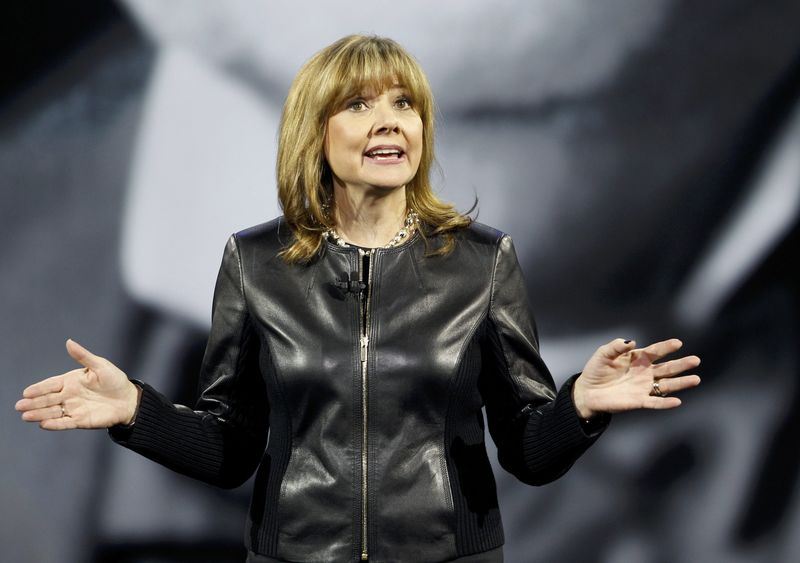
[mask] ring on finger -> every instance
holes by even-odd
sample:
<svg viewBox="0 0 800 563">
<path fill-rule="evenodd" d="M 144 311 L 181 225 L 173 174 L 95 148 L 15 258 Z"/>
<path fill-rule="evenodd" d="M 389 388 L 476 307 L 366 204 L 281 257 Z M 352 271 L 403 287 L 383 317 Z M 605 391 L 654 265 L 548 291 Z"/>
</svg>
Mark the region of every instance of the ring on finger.
<svg viewBox="0 0 800 563">
<path fill-rule="evenodd" d="M 62 418 L 67 416 L 65 409 L 63 404 L 58 405 L 60 406 L 61 411 L 61 415 L 60 415 Z"/>
<path fill-rule="evenodd" d="M 650 395 L 655 396 L 663 397 L 667 396 L 667 393 L 663 391 L 660 387 L 659 381 L 655 380 L 654 380 L 652 384 L 652 390 L 650 394 Z"/>
</svg>

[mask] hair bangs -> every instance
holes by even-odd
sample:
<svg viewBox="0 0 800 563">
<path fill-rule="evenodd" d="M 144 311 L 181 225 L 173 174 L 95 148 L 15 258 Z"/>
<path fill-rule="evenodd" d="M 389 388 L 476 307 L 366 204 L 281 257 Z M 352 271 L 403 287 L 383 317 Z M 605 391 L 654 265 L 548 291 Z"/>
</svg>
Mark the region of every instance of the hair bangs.
<svg viewBox="0 0 800 563">
<path fill-rule="evenodd" d="M 400 87 L 405 91 L 418 112 L 428 110 L 431 104 L 430 88 L 416 61 L 398 45 L 391 40 L 376 38 L 368 43 L 360 42 L 344 46 L 334 61 L 329 84 L 337 86 L 329 94 L 327 108 L 329 116 L 348 99 L 367 93 L 377 94 L 393 87 Z"/>
</svg>

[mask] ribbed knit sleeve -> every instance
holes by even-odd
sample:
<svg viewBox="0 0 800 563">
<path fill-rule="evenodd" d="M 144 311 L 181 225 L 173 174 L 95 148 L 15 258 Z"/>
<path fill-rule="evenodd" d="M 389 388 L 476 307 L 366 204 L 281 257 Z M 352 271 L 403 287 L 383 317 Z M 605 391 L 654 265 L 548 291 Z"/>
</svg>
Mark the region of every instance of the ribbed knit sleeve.
<svg viewBox="0 0 800 563">
<path fill-rule="evenodd" d="M 269 406 L 258 363 L 260 346 L 252 328 L 244 288 L 236 238 L 231 237 L 226 248 L 214 293 L 212 325 L 199 378 L 199 398 L 194 410 L 181 405 L 176 405 L 148 385 L 137 381 L 143 390 L 134 423 L 130 426 L 119 426 L 109 429 L 110 436 L 118 443 L 178 472 L 220 487 L 231 488 L 241 485 L 252 475 L 259 463 L 266 444 Z"/>
<path fill-rule="evenodd" d="M 563 475 L 575 461 L 599 436 L 609 423 L 610 416 L 602 416 L 587 425 L 578 417 L 572 398 L 572 386 L 577 376 L 570 378 L 557 393 L 551 376 L 539 353 L 537 333 L 528 301 L 527 292 L 511 239 L 506 235 L 499 241 L 492 284 L 492 293 L 484 346 L 480 385 L 486 408 L 489 430 L 498 448 L 499 461 L 503 467 L 525 483 L 536 485 L 547 483 Z"/>
<path fill-rule="evenodd" d="M 578 374 L 565 382 L 554 399 L 532 410 L 528 416 L 522 434 L 522 449 L 525 471 L 536 479 L 537 484 L 550 482 L 564 474 L 580 456 L 602 433 L 610 422 L 610 415 L 600 415 L 588 423 L 580 420 L 575 409 L 572 397 L 572 387 Z"/>
</svg>

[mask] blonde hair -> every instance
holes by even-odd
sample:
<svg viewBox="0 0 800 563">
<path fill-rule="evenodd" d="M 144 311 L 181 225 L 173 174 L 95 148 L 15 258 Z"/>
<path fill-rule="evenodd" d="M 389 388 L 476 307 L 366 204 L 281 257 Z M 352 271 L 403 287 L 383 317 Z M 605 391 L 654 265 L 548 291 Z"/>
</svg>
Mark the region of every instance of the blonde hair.
<svg viewBox="0 0 800 563">
<path fill-rule="evenodd" d="M 407 205 L 419 215 L 422 235 L 442 235 L 443 243 L 430 254 L 445 254 L 451 251 L 455 243 L 453 232 L 470 224 L 471 219 L 435 197 L 428 178 L 434 161 L 434 102 L 428 81 L 417 61 L 393 40 L 375 36 L 349 35 L 318 52 L 303 65 L 294 80 L 284 105 L 280 126 L 277 162 L 277 177 L 278 193 L 285 220 L 293 235 L 293 242 L 281 251 L 280 256 L 289 263 L 307 262 L 313 259 L 322 249 L 324 231 L 335 227 L 327 206 L 332 202 L 332 176 L 323 151 L 328 119 L 348 98 L 368 90 L 380 92 L 396 84 L 402 84 L 423 124 L 423 142 L 421 159 L 416 176 L 405 186 Z"/>
</svg>

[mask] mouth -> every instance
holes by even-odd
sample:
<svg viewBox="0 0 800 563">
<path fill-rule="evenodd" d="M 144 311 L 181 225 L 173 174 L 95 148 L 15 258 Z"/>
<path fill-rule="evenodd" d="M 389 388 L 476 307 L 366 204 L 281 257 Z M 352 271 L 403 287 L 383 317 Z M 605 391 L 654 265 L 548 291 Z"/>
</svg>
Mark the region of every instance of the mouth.
<svg viewBox="0 0 800 563">
<path fill-rule="evenodd" d="M 383 145 L 383 146 L 372 147 L 364 153 L 364 156 L 374 162 L 387 163 L 399 162 L 405 159 L 405 152 L 400 147 L 392 145 L 392 146 Z"/>
</svg>

